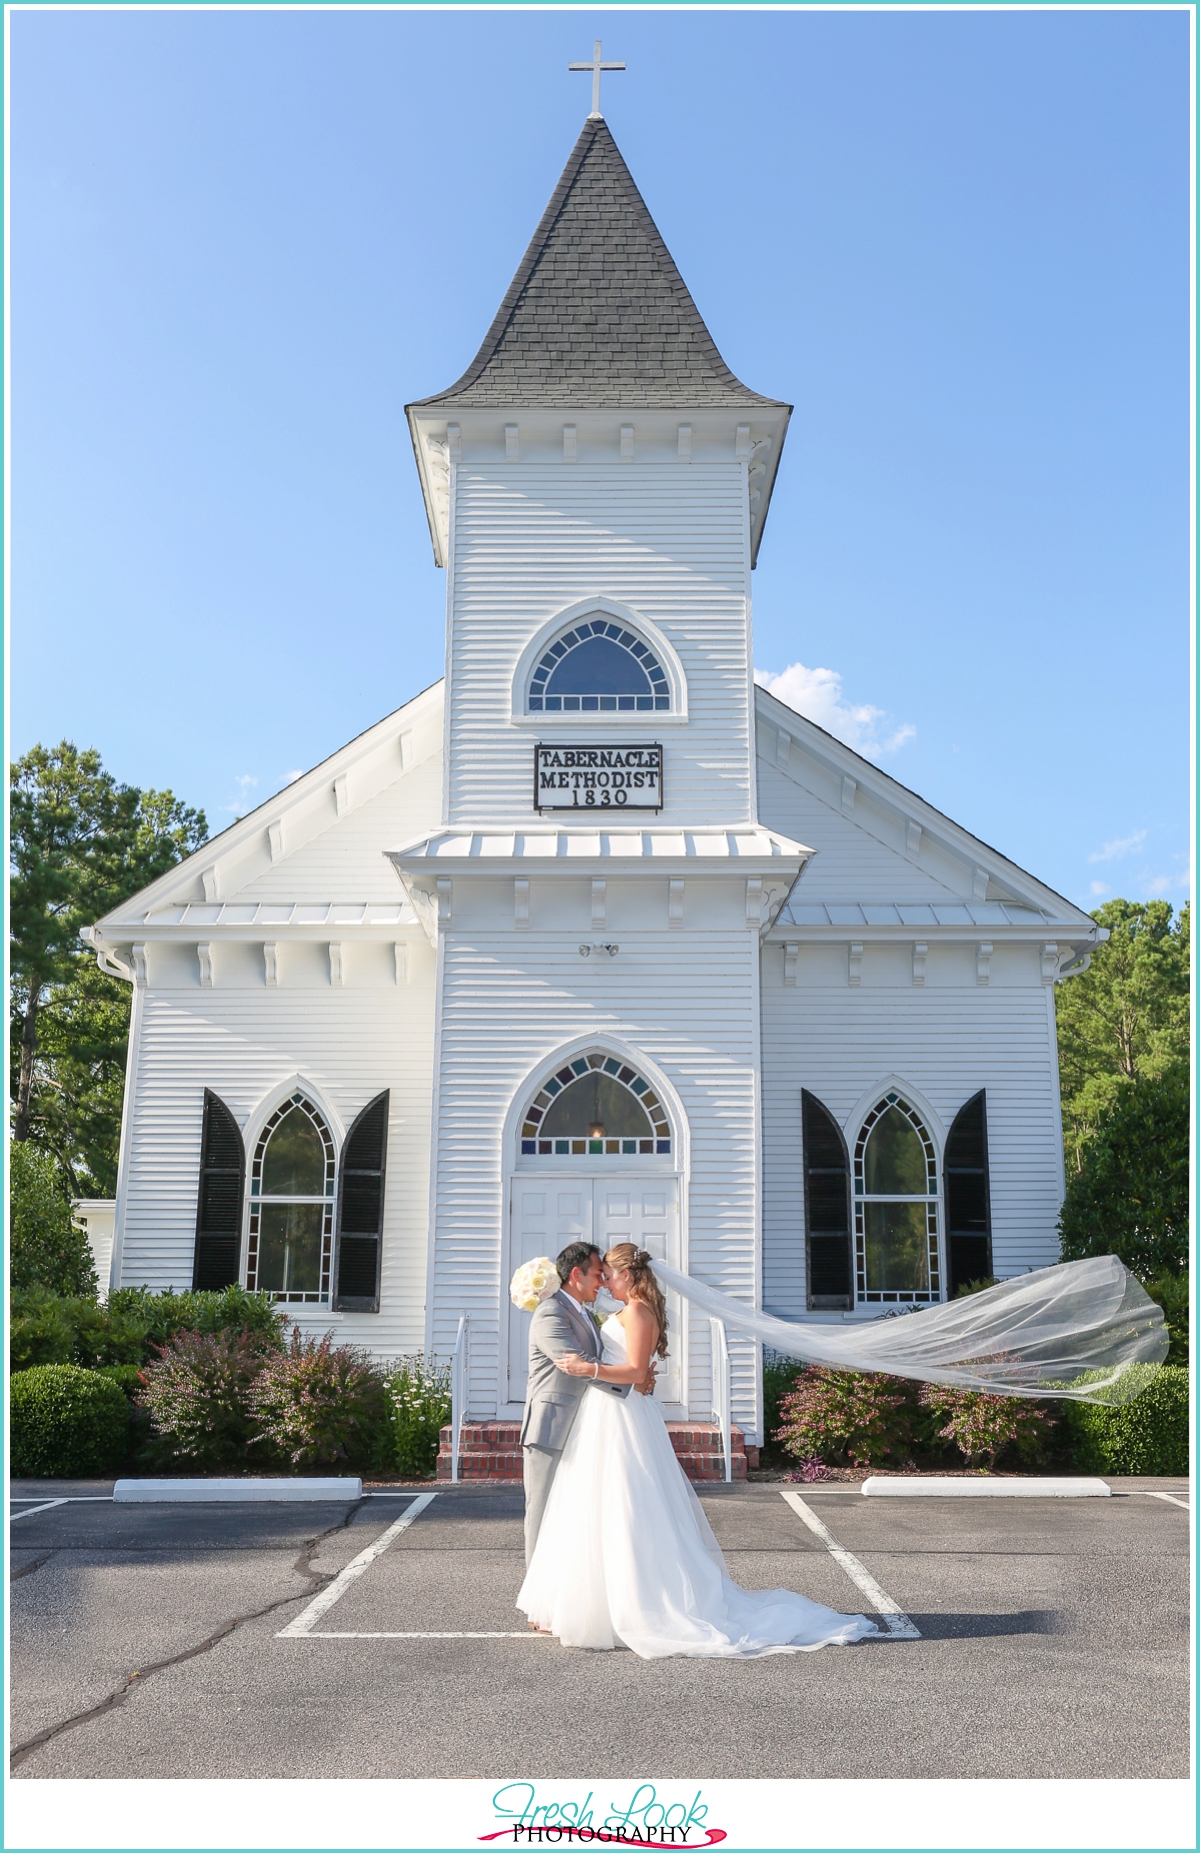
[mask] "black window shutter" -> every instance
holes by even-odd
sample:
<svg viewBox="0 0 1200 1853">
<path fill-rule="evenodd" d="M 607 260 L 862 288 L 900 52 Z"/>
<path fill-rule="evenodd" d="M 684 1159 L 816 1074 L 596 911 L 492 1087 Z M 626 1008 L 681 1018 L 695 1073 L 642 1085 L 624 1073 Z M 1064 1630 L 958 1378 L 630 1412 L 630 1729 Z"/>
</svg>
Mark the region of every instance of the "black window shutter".
<svg viewBox="0 0 1200 1853">
<path fill-rule="evenodd" d="M 803 1089 L 802 1104 L 807 1250 L 808 1307 L 814 1310 L 848 1310 L 852 1308 L 849 1166 L 845 1144 L 836 1122 L 816 1097 Z"/>
<path fill-rule="evenodd" d="M 365 1106 L 352 1124 L 344 1144 L 339 1177 L 334 1309 L 378 1313 L 380 1300 L 380 1270 L 389 1098 L 386 1089 Z"/>
<path fill-rule="evenodd" d="M 946 1146 L 944 1163 L 949 1284 L 949 1298 L 953 1298 L 962 1285 L 991 1276 L 992 1270 L 988 1152 L 985 1090 L 979 1091 L 961 1108 L 953 1123 Z"/>
<path fill-rule="evenodd" d="M 196 1237 L 192 1286 L 197 1290 L 219 1290 L 239 1282 L 242 1209 L 244 1184 L 244 1146 L 233 1113 L 217 1095 L 206 1089 L 204 1094 Z"/>
</svg>

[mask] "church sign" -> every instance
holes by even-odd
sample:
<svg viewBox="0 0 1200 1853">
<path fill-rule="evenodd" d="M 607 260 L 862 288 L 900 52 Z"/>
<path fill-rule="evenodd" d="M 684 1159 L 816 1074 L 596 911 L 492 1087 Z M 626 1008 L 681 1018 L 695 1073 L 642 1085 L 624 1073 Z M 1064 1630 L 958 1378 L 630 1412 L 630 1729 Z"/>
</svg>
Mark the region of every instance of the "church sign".
<svg viewBox="0 0 1200 1853">
<path fill-rule="evenodd" d="M 572 746 L 539 744 L 535 746 L 535 808 L 542 811 L 579 810 L 661 810 L 663 803 L 662 747 L 659 743 L 635 746 Z"/>
</svg>

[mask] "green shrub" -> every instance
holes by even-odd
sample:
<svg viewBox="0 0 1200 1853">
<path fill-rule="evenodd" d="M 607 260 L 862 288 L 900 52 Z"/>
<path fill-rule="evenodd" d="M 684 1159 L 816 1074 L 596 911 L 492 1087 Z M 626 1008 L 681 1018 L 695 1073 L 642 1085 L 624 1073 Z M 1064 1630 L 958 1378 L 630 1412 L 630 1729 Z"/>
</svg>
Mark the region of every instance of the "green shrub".
<svg viewBox="0 0 1200 1853">
<path fill-rule="evenodd" d="M 1083 1150 L 1081 1169 L 1069 1177 L 1059 1223 L 1062 1259 L 1115 1254 L 1143 1281 L 1181 1273 L 1187 1264 L 1190 1107 L 1189 1078 L 1185 1068 L 1174 1068 L 1160 1077 L 1122 1083 Z"/>
<path fill-rule="evenodd" d="M 763 1361 L 763 1433 L 765 1446 L 770 1449 L 783 1419 L 781 1405 L 783 1397 L 793 1390 L 804 1368 L 800 1360 L 765 1350 Z"/>
<path fill-rule="evenodd" d="M 219 1291 L 167 1291 L 155 1294 L 144 1288 L 123 1288 L 109 1295 L 108 1310 L 111 1319 L 145 1329 L 148 1349 L 166 1344 L 179 1330 L 204 1333 L 224 1331 L 258 1333 L 276 1349 L 283 1349 L 287 1317 L 266 1292 L 251 1293 L 236 1284 Z"/>
<path fill-rule="evenodd" d="M 11 1379 L 11 1471 L 18 1477 L 82 1477 L 107 1474 L 118 1466 L 125 1452 L 130 1418 L 129 1401 L 120 1386 L 99 1373 L 68 1364 L 49 1364 L 17 1372 Z"/>
<path fill-rule="evenodd" d="M 1013 1451 L 1031 1466 L 1044 1459 L 1051 1431 L 1058 1425 L 1045 1408 L 1026 1398 L 999 1396 L 962 1387 L 923 1383 L 918 1392 L 918 1405 L 928 1413 L 933 1431 L 930 1439 L 953 1443 L 969 1467 L 994 1468 L 997 1458 Z"/>
<path fill-rule="evenodd" d="M 13 1292 L 36 1288 L 62 1295 L 96 1296 L 97 1282 L 87 1234 L 73 1223 L 68 1180 L 52 1154 L 26 1140 L 9 1142 L 10 1244 L 10 1285 Z"/>
<path fill-rule="evenodd" d="M 1186 1367 L 1190 1364 L 1190 1334 L 1189 1273 L 1178 1275 L 1164 1274 L 1143 1283 L 1146 1293 L 1163 1309 L 1170 1338 L 1170 1347 L 1165 1362 Z"/>
<path fill-rule="evenodd" d="M 254 1428 L 249 1394 L 267 1355 L 262 1336 L 224 1331 L 205 1333 L 181 1331 L 159 1348 L 158 1356 L 143 1369 L 144 1386 L 136 1400 L 148 1412 L 152 1434 L 168 1444 L 174 1459 L 209 1472 L 243 1465 Z"/>
<path fill-rule="evenodd" d="M 94 1374 L 116 1384 L 131 1402 L 139 1398 L 144 1386 L 144 1377 L 142 1368 L 137 1365 L 122 1364 L 98 1367 Z"/>
<path fill-rule="evenodd" d="M 865 1466 L 903 1464 L 912 1450 L 916 1387 L 894 1377 L 810 1366 L 797 1378 L 795 1387 L 781 1398 L 781 1424 L 774 1437 L 796 1460 Z"/>
<path fill-rule="evenodd" d="M 39 1364 L 72 1362 L 89 1367 L 146 1364 L 179 1331 L 254 1331 L 275 1347 L 282 1348 L 285 1317 L 266 1294 L 249 1294 L 238 1286 L 218 1292 L 151 1293 L 143 1288 L 118 1290 L 110 1295 L 106 1306 L 80 1296 L 66 1297 L 35 1286 L 12 1297 L 10 1369 L 24 1369 Z"/>
<path fill-rule="evenodd" d="M 1071 1448 L 1073 1464 L 1078 1471 L 1110 1475 L 1187 1475 L 1189 1471 L 1188 1370 L 1168 1363 L 1155 1372 L 1152 1367 L 1134 1367 L 1147 1375 L 1147 1387 L 1135 1399 L 1115 1408 L 1076 1402 L 1065 1402 L 1063 1427 Z"/>
<path fill-rule="evenodd" d="M 395 1470 L 405 1477 L 431 1476 L 435 1473 L 441 1426 L 451 1419 L 450 1368 L 420 1354 L 402 1358 L 387 1380 L 392 1407 L 392 1430 Z"/>
<path fill-rule="evenodd" d="M 334 1347 L 332 1332 L 318 1340 L 295 1329 L 288 1350 L 268 1354 L 250 1390 L 248 1403 L 257 1431 L 249 1445 L 262 1452 L 275 1451 L 293 1466 L 382 1466 L 390 1453 L 391 1406 L 384 1375 L 365 1352 L 349 1347 Z"/>
</svg>

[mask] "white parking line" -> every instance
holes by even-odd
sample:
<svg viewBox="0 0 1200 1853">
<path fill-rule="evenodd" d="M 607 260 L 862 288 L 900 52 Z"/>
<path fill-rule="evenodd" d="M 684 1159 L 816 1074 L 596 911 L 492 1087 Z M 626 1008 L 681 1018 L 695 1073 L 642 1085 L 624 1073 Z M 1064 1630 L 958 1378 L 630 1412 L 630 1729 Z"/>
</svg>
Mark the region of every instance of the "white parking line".
<svg viewBox="0 0 1200 1853">
<path fill-rule="evenodd" d="M 398 1519 L 374 1542 L 349 1563 L 327 1587 L 319 1593 L 302 1613 L 277 1634 L 277 1638 L 293 1638 L 310 1636 L 315 1623 L 338 1602 L 348 1586 L 370 1566 L 437 1496 L 436 1492 L 428 1492 L 416 1496 L 404 1514 Z"/>
<path fill-rule="evenodd" d="M 921 1639 L 919 1631 L 911 1620 L 881 1588 L 859 1560 L 841 1545 L 821 1520 L 796 1492 L 781 1489 L 781 1495 L 811 1531 L 820 1539 L 832 1556 L 882 1617 L 886 1633 L 893 1638 Z"/>
<path fill-rule="evenodd" d="M 1143 1491 L 1142 1496 L 1154 1497 L 1175 1504 L 1184 1510 L 1190 1512 L 1191 1507 L 1184 1499 L 1169 1493 L 1158 1491 Z"/>
<path fill-rule="evenodd" d="M 321 1632 L 307 1635 L 303 1638 L 326 1640 L 377 1639 L 421 1639 L 436 1640 L 459 1639 L 523 1639 L 535 1640 L 551 1638 L 535 1630 L 519 1631 L 397 1631 Z M 278 1638 L 282 1638 L 290 1631 L 284 1630 Z"/>
<path fill-rule="evenodd" d="M 34 1506 L 30 1510 L 18 1513 L 10 1514 L 10 1522 L 14 1523 L 20 1520 L 69 1502 L 66 1498 L 56 1498 Z"/>
</svg>

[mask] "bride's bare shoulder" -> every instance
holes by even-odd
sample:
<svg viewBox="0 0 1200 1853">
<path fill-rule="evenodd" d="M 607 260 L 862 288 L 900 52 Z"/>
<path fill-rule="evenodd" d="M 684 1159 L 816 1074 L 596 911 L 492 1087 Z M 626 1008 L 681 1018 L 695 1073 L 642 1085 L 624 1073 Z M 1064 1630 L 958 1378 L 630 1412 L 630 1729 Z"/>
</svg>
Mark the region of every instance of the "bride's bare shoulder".
<svg viewBox="0 0 1200 1853">
<path fill-rule="evenodd" d="M 630 1300 L 626 1304 L 625 1310 L 619 1315 L 620 1321 L 628 1333 L 641 1328 L 650 1330 L 657 1334 L 658 1323 L 650 1307 L 640 1300 Z"/>
</svg>

